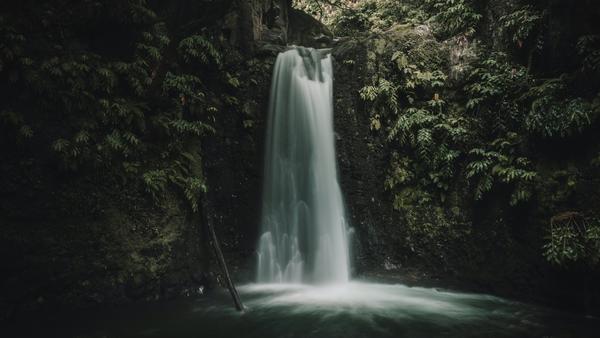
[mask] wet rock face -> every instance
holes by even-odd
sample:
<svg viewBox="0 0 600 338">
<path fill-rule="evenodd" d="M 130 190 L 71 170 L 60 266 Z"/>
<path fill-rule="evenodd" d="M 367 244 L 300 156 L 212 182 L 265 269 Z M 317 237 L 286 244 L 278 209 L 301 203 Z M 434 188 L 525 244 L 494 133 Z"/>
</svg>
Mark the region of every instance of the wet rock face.
<svg viewBox="0 0 600 338">
<path fill-rule="evenodd" d="M 322 24 L 312 16 L 299 10 L 291 9 L 289 13 L 289 18 L 290 24 L 288 32 L 288 43 L 308 47 L 321 48 L 330 47 L 332 42 L 332 33 Z"/>
<path fill-rule="evenodd" d="M 265 1 L 258 0 L 256 1 L 250 2 L 251 10 L 251 18 L 253 25 L 253 37 L 255 41 L 266 41 L 284 44 L 287 42 L 287 34 L 289 22 L 288 11 L 289 13 L 289 5 L 286 0 L 273 0 Z"/>
<path fill-rule="evenodd" d="M 231 44 L 235 46 L 240 46 L 243 51 L 248 52 L 253 52 L 256 48 L 258 42 L 263 43 L 277 44 L 286 45 L 288 38 L 287 36 L 289 23 L 288 13 L 291 6 L 288 0 L 238 0 L 233 2 L 228 13 L 223 20 L 223 29 L 228 37 Z"/>
<path fill-rule="evenodd" d="M 373 264 L 378 264 L 386 250 L 382 236 L 382 229 L 392 223 L 390 209 L 386 207 L 388 202 L 383 189 L 387 160 L 381 139 L 370 131 L 370 114 L 358 94 L 368 74 L 367 63 L 368 43 L 366 39 L 348 39 L 340 42 L 333 48 L 334 68 L 334 129 L 336 133 L 336 148 L 341 188 L 346 202 L 350 228 L 354 229 L 350 244 L 354 262 L 353 266 L 356 273 Z"/>
<path fill-rule="evenodd" d="M 329 45 L 332 35 L 326 27 L 313 17 L 301 11 L 292 8 L 289 0 L 240 0 L 233 3 L 229 12 L 224 19 L 224 29 L 229 37 L 230 42 L 234 45 L 239 46 L 246 52 L 260 52 L 265 50 L 270 51 L 276 46 L 282 46 L 294 44 L 310 47 L 325 47 Z"/>
</svg>

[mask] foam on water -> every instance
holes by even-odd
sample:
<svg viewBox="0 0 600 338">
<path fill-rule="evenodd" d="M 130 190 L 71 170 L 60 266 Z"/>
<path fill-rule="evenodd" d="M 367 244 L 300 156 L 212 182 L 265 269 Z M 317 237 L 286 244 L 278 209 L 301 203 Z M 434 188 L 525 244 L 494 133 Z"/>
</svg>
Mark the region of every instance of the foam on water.
<svg viewBox="0 0 600 338">
<path fill-rule="evenodd" d="M 249 296 L 251 300 L 248 306 L 256 309 L 266 307 L 284 307 L 293 312 L 313 311 L 317 309 L 332 312 L 357 312 L 381 315 L 387 314 L 393 317 L 423 315 L 436 315 L 441 314 L 448 317 L 462 318 L 475 317 L 479 315 L 488 316 L 490 313 L 481 313 L 480 305 L 495 303 L 499 308 L 517 304 L 497 297 L 486 295 L 440 291 L 436 289 L 413 287 L 396 284 L 380 284 L 356 282 L 351 282 L 343 285 L 319 286 L 300 284 L 261 284 L 245 285 L 240 288 L 242 293 Z"/>
</svg>

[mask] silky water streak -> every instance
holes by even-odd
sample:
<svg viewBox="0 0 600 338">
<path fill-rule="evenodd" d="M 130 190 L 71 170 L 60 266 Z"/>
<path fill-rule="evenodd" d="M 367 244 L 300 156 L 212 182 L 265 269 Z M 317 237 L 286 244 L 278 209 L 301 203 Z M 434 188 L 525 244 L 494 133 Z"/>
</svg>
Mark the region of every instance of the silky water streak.
<svg viewBox="0 0 600 338">
<path fill-rule="evenodd" d="M 278 55 L 272 80 L 267 131 L 264 177 L 262 220 L 262 234 L 259 240 L 257 278 L 258 283 L 347 283 L 349 278 L 349 253 L 344 203 L 338 181 L 334 141 L 332 92 L 333 82 L 332 60 L 328 51 L 296 47 Z"/>
</svg>

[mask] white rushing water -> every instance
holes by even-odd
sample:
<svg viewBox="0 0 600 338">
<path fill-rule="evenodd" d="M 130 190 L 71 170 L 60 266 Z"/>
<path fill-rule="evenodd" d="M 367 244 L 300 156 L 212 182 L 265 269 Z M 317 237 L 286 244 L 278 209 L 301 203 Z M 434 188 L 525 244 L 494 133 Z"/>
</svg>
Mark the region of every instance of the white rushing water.
<svg viewBox="0 0 600 338">
<path fill-rule="evenodd" d="M 344 206 L 337 175 L 334 141 L 332 91 L 333 77 L 331 56 L 324 51 L 298 47 L 280 54 L 277 59 L 272 80 L 267 136 L 266 141 L 267 145 L 265 163 L 262 220 L 262 234 L 259 242 L 257 279 L 259 283 L 346 283 L 349 278 L 349 254 Z"/>
</svg>

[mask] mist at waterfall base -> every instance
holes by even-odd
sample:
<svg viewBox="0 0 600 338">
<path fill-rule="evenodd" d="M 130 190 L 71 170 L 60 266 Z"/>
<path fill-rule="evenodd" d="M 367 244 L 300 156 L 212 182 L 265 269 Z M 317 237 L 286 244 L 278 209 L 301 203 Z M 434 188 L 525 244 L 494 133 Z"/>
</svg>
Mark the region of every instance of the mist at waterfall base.
<svg viewBox="0 0 600 338">
<path fill-rule="evenodd" d="M 226 290 L 220 289 L 200 298 L 148 305 L 132 305 L 116 309 L 110 308 L 66 314 L 53 313 L 43 318 L 45 322 L 35 325 L 25 322 L 16 327 L 16 336 L 141 337 L 327 337 L 554 337 L 598 337 L 600 319 L 569 314 L 487 295 L 463 293 L 393 284 L 383 284 L 350 280 L 350 254 L 348 248 L 348 228 L 342 195 L 338 182 L 334 145 L 332 91 L 333 77 L 331 56 L 322 51 L 298 48 L 279 55 L 274 72 L 268 126 L 263 205 L 263 226 L 258 246 L 257 283 L 239 286 L 239 293 L 247 310 L 241 313 L 236 311 Z"/>
</svg>

